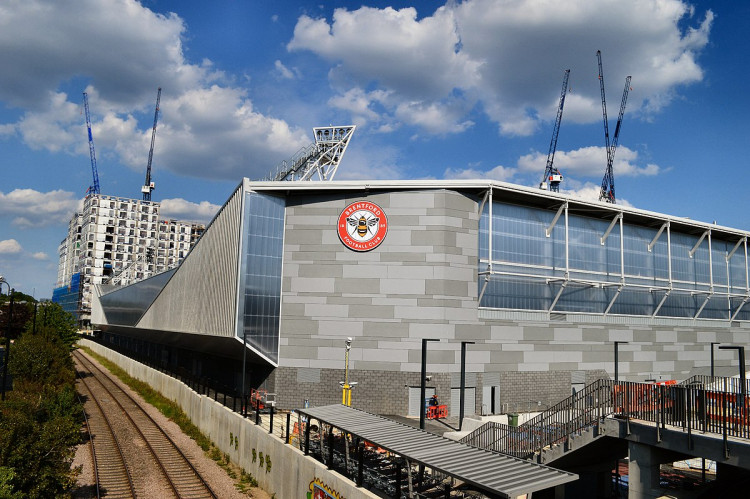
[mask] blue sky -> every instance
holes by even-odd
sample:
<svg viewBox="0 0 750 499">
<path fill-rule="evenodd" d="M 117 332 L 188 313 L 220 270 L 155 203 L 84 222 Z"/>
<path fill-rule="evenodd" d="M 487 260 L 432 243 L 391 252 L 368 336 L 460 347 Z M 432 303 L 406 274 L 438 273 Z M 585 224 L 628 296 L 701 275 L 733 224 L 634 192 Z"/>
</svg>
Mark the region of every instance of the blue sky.
<svg viewBox="0 0 750 499">
<path fill-rule="evenodd" d="M 59 243 L 66 236 L 67 223 L 92 181 L 81 92 L 88 91 L 102 194 L 138 198 L 145 175 L 157 87 L 163 87 L 153 164 L 154 200 L 162 202 L 165 216 L 207 222 L 243 177 L 259 178 L 311 141 L 314 125 L 358 125 L 336 179 L 488 178 L 534 186 L 542 179 L 565 68 L 572 71 L 554 164 L 566 175 L 560 191 L 596 199 L 606 165 L 596 51 L 602 51 L 610 130 L 613 134 L 626 75 L 633 77 L 614 167 L 618 202 L 642 209 L 748 230 L 747 137 L 750 3 L 664 0 L 584 0 L 565 2 L 535 0 L 422 2 L 191 1 L 133 0 L 5 0 L 0 6 L 0 268 L 0 273 L 16 288 L 44 299 L 55 286 Z"/>
</svg>

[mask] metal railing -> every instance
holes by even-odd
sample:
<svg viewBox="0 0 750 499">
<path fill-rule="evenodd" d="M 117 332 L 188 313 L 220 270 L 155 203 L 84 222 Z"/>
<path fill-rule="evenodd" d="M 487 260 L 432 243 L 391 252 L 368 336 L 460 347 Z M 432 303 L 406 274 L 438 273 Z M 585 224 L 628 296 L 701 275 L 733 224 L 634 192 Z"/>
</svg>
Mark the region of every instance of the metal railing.
<svg viewBox="0 0 750 499">
<path fill-rule="evenodd" d="M 609 380 L 597 380 L 580 391 L 546 410 L 535 417 L 517 427 L 492 422 L 484 425 L 460 440 L 467 444 L 523 458 L 529 458 L 546 447 L 567 442 L 571 435 L 581 432 L 594 426 L 605 417 L 611 414 L 612 403 L 611 398 L 611 389 Z"/>
<path fill-rule="evenodd" d="M 687 433 L 689 439 L 696 430 L 705 434 L 721 435 L 726 446 L 728 437 L 750 439 L 750 402 L 746 385 L 744 390 L 741 382 L 733 378 L 712 378 L 708 380 L 695 379 L 689 384 L 669 385 L 633 382 L 617 382 L 606 379 L 598 380 L 518 427 L 489 422 L 460 440 L 467 444 L 527 459 L 554 445 L 568 444 L 571 436 L 596 427 L 607 417 L 616 417 L 654 423 L 657 429 L 657 438 L 661 440 L 661 431 L 668 427 L 676 427 Z"/>
</svg>

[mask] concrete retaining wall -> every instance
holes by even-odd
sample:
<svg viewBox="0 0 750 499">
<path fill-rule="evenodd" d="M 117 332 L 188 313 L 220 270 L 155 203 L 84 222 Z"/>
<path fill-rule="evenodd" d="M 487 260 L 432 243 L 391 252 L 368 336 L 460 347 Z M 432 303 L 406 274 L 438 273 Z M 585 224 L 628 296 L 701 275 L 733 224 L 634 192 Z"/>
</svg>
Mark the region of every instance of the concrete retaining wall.
<svg viewBox="0 0 750 499">
<path fill-rule="evenodd" d="M 196 426 L 224 453 L 229 455 L 230 459 L 256 478 L 261 487 L 279 499 L 294 498 L 305 498 L 315 480 L 331 491 L 335 491 L 338 498 L 374 498 L 378 496 L 355 486 L 352 482 L 338 473 L 329 470 L 316 460 L 305 456 L 298 448 L 288 445 L 252 422 L 204 395 L 199 395 L 182 382 L 89 340 L 83 339 L 79 343 L 119 366 L 132 377 L 148 384 L 167 398 L 177 403 Z"/>
</svg>

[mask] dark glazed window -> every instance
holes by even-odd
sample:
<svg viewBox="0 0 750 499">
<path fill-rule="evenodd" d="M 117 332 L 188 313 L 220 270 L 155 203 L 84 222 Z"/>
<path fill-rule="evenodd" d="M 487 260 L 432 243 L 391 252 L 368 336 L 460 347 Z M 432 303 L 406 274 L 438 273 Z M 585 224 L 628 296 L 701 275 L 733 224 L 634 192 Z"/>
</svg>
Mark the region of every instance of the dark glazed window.
<svg viewBox="0 0 750 499">
<path fill-rule="evenodd" d="M 245 290 L 241 294 L 238 332 L 240 339 L 246 334 L 248 344 L 274 363 L 278 362 L 279 327 L 281 292 L 283 239 L 285 199 L 254 193 L 246 193 L 242 247 L 242 261 L 240 279 L 240 290 Z"/>
</svg>

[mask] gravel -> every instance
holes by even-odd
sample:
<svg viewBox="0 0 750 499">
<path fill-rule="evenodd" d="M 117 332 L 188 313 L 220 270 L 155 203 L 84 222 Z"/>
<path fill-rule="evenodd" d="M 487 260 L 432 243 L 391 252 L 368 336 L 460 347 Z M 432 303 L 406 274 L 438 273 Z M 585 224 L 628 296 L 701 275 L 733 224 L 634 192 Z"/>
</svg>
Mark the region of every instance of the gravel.
<svg viewBox="0 0 750 499">
<path fill-rule="evenodd" d="M 227 499 L 252 497 L 267 499 L 272 496 L 260 488 L 251 488 L 245 493 L 239 491 L 236 486 L 239 482 L 229 476 L 225 470 L 205 453 L 192 439 L 181 431 L 177 424 L 168 419 L 155 408 L 147 403 L 136 393 L 118 380 L 118 384 L 144 407 L 149 415 L 161 426 L 193 464 L 219 498 Z M 164 490 L 163 480 L 157 476 L 147 451 L 131 433 L 134 433 L 125 417 L 112 419 L 117 435 L 126 436 L 121 443 L 126 458 L 129 462 L 133 461 L 131 472 L 137 492 L 148 497 L 169 497 L 170 493 Z M 78 498 L 96 497 L 92 455 L 88 439 L 77 447 L 73 467 L 82 467 L 72 496 Z M 86 356 L 93 362 L 106 371 L 95 359 Z M 233 466 L 235 473 L 239 477 L 239 467 Z M 79 388 L 80 393 L 85 393 L 84 388 Z"/>
</svg>

